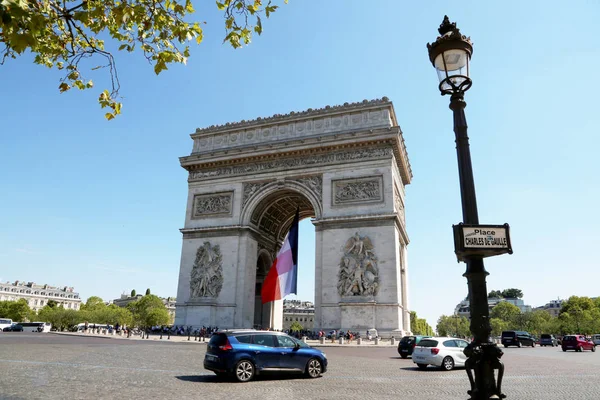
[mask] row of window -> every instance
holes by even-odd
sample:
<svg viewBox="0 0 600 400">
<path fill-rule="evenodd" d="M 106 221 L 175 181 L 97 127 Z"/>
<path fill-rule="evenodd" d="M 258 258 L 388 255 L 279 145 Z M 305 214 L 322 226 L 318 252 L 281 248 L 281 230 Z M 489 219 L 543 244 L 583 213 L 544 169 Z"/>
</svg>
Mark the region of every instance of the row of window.
<svg viewBox="0 0 600 400">
<path fill-rule="evenodd" d="M 313 322 L 313 318 L 307 319 L 309 318 L 305 318 L 299 317 L 301 318 L 296 317 L 295 320 L 295 321 L 304 322 Z M 285 317 L 284 321 L 285 320 L 286 322 L 290 321 L 288 322 L 294 321 L 294 318 L 292 317 Z"/>
<path fill-rule="evenodd" d="M 0 287 L 0 291 L 4 291 L 8 292 L 17 293 L 29 294 L 46 296 L 50 296 L 68 298 L 79 298 L 71 294 L 68 295 L 55 293 L 50 293 L 36 291 L 32 293 L 31 290 L 27 290 L 23 289 L 17 290 L 16 288 Z"/>
<path fill-rule="evenodd" d="M 29 303 L 30 307 L 44 306 L 48 302 L 43 299 L 29 299 Z M 78 307 L 77 303 L 65 302 L 60 302 L 57 304 L 61 304 L 66 308 L 78 309 Z M 6 296 L 2 295 L 1 297 L 0 295 L 0 301 L 15 301 L 19 300 L 19 297 L 15 296 Z"/>
</svg>

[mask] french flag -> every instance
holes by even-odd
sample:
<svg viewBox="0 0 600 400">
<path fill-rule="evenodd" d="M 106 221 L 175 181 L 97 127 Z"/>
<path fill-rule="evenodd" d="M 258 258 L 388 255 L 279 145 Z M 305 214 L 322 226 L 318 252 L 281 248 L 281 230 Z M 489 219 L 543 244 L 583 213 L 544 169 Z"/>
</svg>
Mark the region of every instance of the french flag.
<svg viewBox="0 0 600 400">
<path fill-rule="evenodd" d="M 278 300 L 292 293 L 297 294 L 298 249 L 299 219 L 299 209 L 298 207 L 290 229 L 279 252 L 264 281 L 261 293 L 262 300 L 262 304 Z"/>
</svg>

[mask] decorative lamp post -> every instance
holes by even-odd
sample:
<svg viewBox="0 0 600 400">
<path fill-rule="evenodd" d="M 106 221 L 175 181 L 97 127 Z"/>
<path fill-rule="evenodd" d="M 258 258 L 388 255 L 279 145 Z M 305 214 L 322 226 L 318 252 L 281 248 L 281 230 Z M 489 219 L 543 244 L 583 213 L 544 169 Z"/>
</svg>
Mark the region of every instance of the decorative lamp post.
<svg viewBox="0 0 600 400">
<path fill-rule="evenodd" d="M 491 233 L 504 229 L 499 226 L 493 230 L 483 230 L 479 223 L 466 120 L 464 110 L 466 106 L 463 94 L 473 85 L 469 75 L 470 63 L 473 47 L 469 38 L 461 34 L 455 23 L 451 23 L 446 15 L 438 30 L 441 35 L 432 43 L 427 45 L 430 59 L 438 74 L 441 95 L 450 95 L 450 108 L 453 112 L 463 217 L 463 224 L 459 224 L 461 229 L 467 226 L 458 240 L 455 226 L 455 242 L 458 259 L 466 262 L 466 271 L 464 275 L 467 279 L 471 313 L 470 329 L 473 335 L 473 342 L 463 351 L 468 358 L 466 366 L 471 388 L 468 392 L 472 400 L 500 399 L 507 397 L 500 391 L 504 367 L 500 360 L 503 353 L 490 339 L 491 330 L 487 297 L 486 277 L 489 273 L 484 269 L 483 257 L 512 251 L 508 235 L 508 224 L 504 225 L 505 237 L 497 240 Z M 487 253 L 483 250 L 464 249 L 470 245 L 484 244 L 489 247 L 488 243 L 504 243 L 503 250 L 498 250 L 495 254 Z M 473 239 L 482 231 L 489 236 L 482 236 L 481 243 Z M 465 236 L 466 229 L 471 229 L 470 233 Z M 494 370 L 498 370 L 497 383 Z M 462 244 L 462 250 L 457 250 Z"/>
</svg>

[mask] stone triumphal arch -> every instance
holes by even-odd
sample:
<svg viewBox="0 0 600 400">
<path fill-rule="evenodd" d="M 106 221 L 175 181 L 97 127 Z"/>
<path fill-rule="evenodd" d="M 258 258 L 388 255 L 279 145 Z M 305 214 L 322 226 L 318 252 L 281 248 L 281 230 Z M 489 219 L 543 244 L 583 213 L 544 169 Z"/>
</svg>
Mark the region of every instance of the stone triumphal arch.
<svg viewBox="0 0 600 400">
<path fill-rule="evenodd" d="M 192 134 L 193 148 L 191 155 L 181 158 L 180 163 L 189 173 L 188 181 L 189 189 L 185 222 L 176 309 L 175 325 L 216 326 L 221 328 L 282 327 L 281 301 L 262 306 L 260 300 L 261 285 L 291 224 L 297 207 L 301 218 L 311 217 L 316 230 L 315 289 L 315 329 L 340 329 L 362 330 L 376 328 L 381 334 L 410 332 L 407 274 L 407 237 L 404 214 L 405 185 L 410 183 L 412 174 L 401 130 L 398 125 L 392 103 L 385 98 L 317 109 L 198 129 Z"/>
</svg>

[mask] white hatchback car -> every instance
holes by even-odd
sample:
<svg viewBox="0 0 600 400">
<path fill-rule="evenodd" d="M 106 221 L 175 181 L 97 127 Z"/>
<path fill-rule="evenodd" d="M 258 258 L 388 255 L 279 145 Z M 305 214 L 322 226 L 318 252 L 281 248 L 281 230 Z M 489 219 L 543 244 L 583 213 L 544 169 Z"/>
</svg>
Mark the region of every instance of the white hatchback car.
<svg viewBox="0 0 600 400">
<path fill-rule="evenodd" d="M 449 371 L 458 366 L 464 366 L 467 358 L 462 351 L 467 347 L 468 342 L 462 339 L 449 337 L 433 337 L 431 338 L 422 339 L 413 351 L 412 358 L 413 362 L 421 369 L 425 369 L 429 365 L 440 367 L 444 370 Z"/>
</svg>

